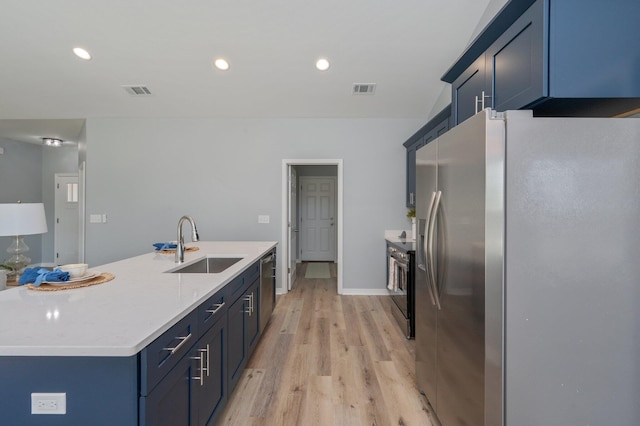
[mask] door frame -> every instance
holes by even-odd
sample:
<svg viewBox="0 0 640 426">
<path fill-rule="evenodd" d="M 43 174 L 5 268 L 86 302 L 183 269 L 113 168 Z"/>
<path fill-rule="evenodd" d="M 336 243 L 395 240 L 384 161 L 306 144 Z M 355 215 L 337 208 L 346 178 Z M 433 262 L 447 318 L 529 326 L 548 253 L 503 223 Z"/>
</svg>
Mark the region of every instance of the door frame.
<svg viewBox="0 0 640 426">
<path fill-rule="evenodd" d="M 289 195 L 289 177 L 291 166 L 318 165 L 328 165 L 337 166 L 336 197 L 336 252 L 337 274 L 337 293 L 342 295 L 343 291 L 343 195 L 343 159 L 282 159 L 281 200 L 282 200 L 281 217 L 281 237 L 283 258 L 287 256 L 289 252 L 289 229 L 288 220 L 290 204 Z M 280 268 L 282 280 L 282 285 L 279 289 L 279 294 L 286 294 L 289 290 L 290 286 L 288 270 L 288 259 L 284 262 L 280 262 Z"/>
</svg>

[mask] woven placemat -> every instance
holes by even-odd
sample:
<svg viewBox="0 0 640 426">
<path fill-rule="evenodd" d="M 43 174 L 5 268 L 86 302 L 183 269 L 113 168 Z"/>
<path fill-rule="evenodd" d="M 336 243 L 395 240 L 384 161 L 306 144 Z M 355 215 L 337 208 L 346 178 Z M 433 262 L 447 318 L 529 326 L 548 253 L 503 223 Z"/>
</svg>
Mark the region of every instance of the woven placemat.
<svg viewBox="0 0 640 426">
<path fill-rule="evenodd" d="M 176 249 L 163 249 L 165 250 L 158 251 L 155 253 L 164 254 L 174 254 L 176 251 Z M 199 247 L 195 246 L 185 247 L 185 252 L 189 252 L 198 251 L 199 249 Z"/>
<path fill-rule="evenodd" d="M 112 280 L 116 277 L 113 273 L 103 272 L 95 277 L 85 281 L 70 284 L 66 285 L 52 285 L 44 283 L 37 287 L 32 284 L 27 284 L 26 287 L 31 290 L 44 291 L 56 291 L 72 289 L 90 286 L 107 282 Z"/>
</svg>

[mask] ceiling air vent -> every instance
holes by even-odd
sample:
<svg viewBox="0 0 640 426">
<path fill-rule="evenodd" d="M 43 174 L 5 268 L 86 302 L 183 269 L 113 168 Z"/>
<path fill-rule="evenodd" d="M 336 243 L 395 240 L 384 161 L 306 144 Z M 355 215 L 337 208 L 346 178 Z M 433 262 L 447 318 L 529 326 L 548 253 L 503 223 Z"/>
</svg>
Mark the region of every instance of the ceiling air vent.
<svg viewBox="0 0 640 426">
<path fill-rule="evenodd" d="M 145 86 L 140 85 L 137 85 L 133 86 L 122 86 L 129 95 L 137 97 L 146 96 L 151 96 L 152 94 L 150 90 Z"/>
<path fill-rule="evenodd" d="M 355 95 L 370 95 L 374 94 L 375 89 L 376 85 L 375 83 L 354 83 L 353 88 L 352 94 Z"/>
</svg>

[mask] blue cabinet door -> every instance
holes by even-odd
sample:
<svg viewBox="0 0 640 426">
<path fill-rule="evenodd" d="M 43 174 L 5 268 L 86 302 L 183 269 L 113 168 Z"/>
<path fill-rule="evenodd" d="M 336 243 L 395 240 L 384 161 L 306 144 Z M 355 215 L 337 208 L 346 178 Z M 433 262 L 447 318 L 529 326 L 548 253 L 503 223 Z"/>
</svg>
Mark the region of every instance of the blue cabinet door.
<svg viewBox="0 0 640 426">
<path fill-rule="evenodd" d="M 537 1 L 497 39 L 485 53 L 486 76 L 485 91 L 492 94 L 490 105 L 485 98 L 485 106 L 491 106 L 498 111 L 505 111 L 509 109 L 519 109 L 532 103 L 547 95 L 547 45 L 545 41 L 544 30 L 543 1 Z"/>
<path fill-rule="evenodd" d="M 196 417 L 195 408 L 192 400 L 191 383 L 198 374 L 190 357 L 185 355 L 176 365 L 158 384 L 149 395 L 140 397 L 140 424 L 148 426 L 190 426 Z"/>
<path fill-rule="evenodd" d="M 228 311 L 228 376 L 229 392 L 232 392 L 240 377 L 245 364 L 247 357 L 245 342 L 245 311 L 248 310 L 248 303 L 242 295 L 236 302 L 231 305 Z"/>
<path fill-rule="evenodd" d="M 246 318 L 245 342 L 248 357 L 250 357 L 259 339 L 259 319 L 260 281 L 258 277 L 249 288 L 246 293 L 249 302 L 249 306 L 246 313 L 245 312 Z"/>
<path fill-rule="evenodd" d="M 215 423 L 222 411 L 227 399 L 226 369 L 226 316 L 217 321 L 201 338 L 195 348 L 192 357 L 197 363 L 198 379 L 192 381 L 194 400 L 197 407 L 197 424 L 201 426 Z"/>
<path fill-rule="evenodd" d="M 482 97 L 492 95 L 485 90 L 485 59 L 483 54 L 464 72 L 456 79 L 452 85 L 452 105 L 453 123 L 456 125 L 476 114 L 481 107 Z"/>
</svg>

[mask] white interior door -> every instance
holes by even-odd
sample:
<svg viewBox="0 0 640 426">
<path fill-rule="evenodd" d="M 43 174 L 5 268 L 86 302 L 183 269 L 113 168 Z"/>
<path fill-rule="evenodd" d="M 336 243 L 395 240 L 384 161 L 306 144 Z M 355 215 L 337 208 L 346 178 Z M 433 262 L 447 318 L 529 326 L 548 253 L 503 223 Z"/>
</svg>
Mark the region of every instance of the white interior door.
<svg viewBox="0 0 640 426">
<path fill-rule="evenodd" d="M 289 192 L 288 215 L 288 260 L 289 258 L 287 286 L 290 291 L 295 279 L 295 275 L 297 264 L 297 237 L 298 233 L 297 212 L 297 175 L 294 167 L 289 165 Z"/>
<path fill-rule="evenodd" d="M 335 177 L 311 177 L 301 176 L 300 181 L 300 197 L 301 201 L 300 216 L 300 259 L 304 261 L 336 261 L 335 226 Z"/>
<path fill-rule="evenodd" d="M 55 197 L 54 206 L 55 212 L 54 235 L 54 262 L 59 265 L 74 263 L 79 263 L 79 231 L 78 174 L 55 174 Z"/>
</svg>

